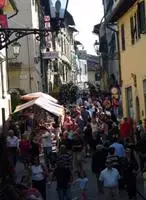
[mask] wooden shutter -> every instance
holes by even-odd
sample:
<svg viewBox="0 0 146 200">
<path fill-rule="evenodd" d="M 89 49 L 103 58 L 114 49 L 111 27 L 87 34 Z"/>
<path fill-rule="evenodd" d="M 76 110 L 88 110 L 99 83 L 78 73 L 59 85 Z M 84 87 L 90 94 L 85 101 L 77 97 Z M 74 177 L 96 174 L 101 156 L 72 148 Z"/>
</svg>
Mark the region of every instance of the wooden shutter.
<svg viewBox="0 0 146 200">
<path fill-rule="evenodd" d="M 140 27 L 140 18 L 139 9 L 137 9 L 137 27 L 138 37 L 139 39 L 141 37 L 140 32 L 141 34 Z"/>
<path fill-rule="evenodd" d="M 138 37 L 138 33 L 137 20 L 137 16 L 135 12 L 134 19 L 134 28 L 135 38 L 137 41 Z"/>
<path fill-rule="evenodd" d="M 141 30 L 139 30 L 141 34 L 145 32 L 146 28 L 145 13 L 145 4 L 143 0 L 142 2 L 138 3 L 138 17 L 139 29 Z"/>
<path fill-rule="evenodd" d="M 134 22 L 133 17 L 134 16 L 130 17 L 130 21 L 131 33 L 131 40 L 132 46 L 135 42 L 134 33 Z"/>
<path fill-rule="evenodd" d="M 122 49 L 124 52 L 125 48 L 125 28 L 123 23 L 121 26 L 121 41 Z"/>
<path fill-rule="evenodd" d="M 143 81 L 144 94 L 146 95 L 146 80 Z"/>
</svg>

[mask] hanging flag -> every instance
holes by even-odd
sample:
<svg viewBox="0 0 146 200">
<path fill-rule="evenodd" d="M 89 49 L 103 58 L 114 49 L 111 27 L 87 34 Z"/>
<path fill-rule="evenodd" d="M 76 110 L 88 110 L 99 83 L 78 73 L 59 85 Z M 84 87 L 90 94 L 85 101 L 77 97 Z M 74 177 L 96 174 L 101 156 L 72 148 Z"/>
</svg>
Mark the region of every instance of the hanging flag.
<svg viewBox="0 0 146 200">
<path fill-rule="evenodd" d="M 8 24 L 7 17 L 6 15 L 0 15 L 0 27 L 3 28 L 8 28 Z"/>
<path fill-rule="evenodd" d="M 3 9 L 4 13 L 8 13 L 6 14 L 10 13 L 15 12 L 13 11 L 17 10 L 17 8 L 14 0 L 7 0 L 7 3 Z"/>
<path fill-rule="evenodd" d="M 0 0 L 0 9 L 4 8 L 6 5 L 7 4 L 7 0 Z"/>
</svg>

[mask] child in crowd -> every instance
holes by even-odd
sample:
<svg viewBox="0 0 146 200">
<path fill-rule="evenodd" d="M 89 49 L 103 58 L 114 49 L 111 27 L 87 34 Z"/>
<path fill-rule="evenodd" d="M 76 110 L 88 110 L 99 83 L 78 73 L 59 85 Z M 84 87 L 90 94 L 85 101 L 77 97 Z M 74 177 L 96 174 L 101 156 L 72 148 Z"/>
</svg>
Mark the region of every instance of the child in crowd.
<svg viewBox="0 0 146 200">
<path fill-rule="evenodd" d="M 83 169 L 77 172 L 77 178 L 74 182 L 73 185 L 77 184 L 80 190 L 80 192 L 81 200 L 87 200 L 87 191 L 88 183 L 88 179 L 84 170 Z"/>
</svg>

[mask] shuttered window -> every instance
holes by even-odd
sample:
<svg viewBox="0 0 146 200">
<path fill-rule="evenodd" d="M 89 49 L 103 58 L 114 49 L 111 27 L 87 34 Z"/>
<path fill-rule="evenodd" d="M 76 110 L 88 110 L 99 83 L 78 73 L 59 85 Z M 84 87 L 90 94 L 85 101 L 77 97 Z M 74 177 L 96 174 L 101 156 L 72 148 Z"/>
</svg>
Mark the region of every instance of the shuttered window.
<svg viewBox="0 0 146 200">
<path fill-rule="evenodd" d="M 124 52 L 125 48 L 125 28 L 123 23 L 121 26 L 121 43 L 122 49 Z"/>
<path fill-rule="evenodd" d="M 138 20 L 139 34 L 145 33 L 146 29 L 146 25 L 145 12 L 145 4 L 143 0 L 142 2 L 138 3 L 138 11 L 137 16 L 138 14 Z"/>
<path fill-rule="evenodd" d="M 135 36 L 134 31 L 134 22 L 133 17 L 134 16 L 130 17 L 130 21 L 131 33 L 131 40 L 132 46 L 135 42 L 134 34 Z"/>
<path fill-rule="evenodd" d="M 135 12 L 134 19 L 134 25 L 135 37 L 136 41 L 138 38 L 138 31 L 137 20 L 137 16 Z"/>
<path fill-rule="evenodd" d="M 146 114 L 146 78 L 143 82 L 143 86 L 144 94 L 144 98 L 145 110 L 145 116 Z"/>
<path fill-rule="evenodd" d="M 140 37 L 140 29 L 139 16 L 139 10 L 137 10 L 137 27 L 138 37 L 140 40 L 141 35 Z"/>
<path fill-rule="evenodd" d="M 146 80 L 143 81 L 144 94 L 146 95 Z"/>
</svg>

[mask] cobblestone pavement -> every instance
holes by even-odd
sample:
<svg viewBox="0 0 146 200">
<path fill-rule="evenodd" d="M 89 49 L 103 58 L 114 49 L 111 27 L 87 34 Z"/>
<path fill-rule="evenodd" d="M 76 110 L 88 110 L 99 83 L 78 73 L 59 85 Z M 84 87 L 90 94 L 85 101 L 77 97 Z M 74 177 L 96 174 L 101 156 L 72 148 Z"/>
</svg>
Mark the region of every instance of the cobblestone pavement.
<svg viewBox="0 0 146 200">
<path fill-rule="evenodd" d="M 96 179 L 95 175 L 92 174 L 91 169 L 91 160 L 89 159 L 88 158 L 85 162 L 85 166 L 88 178 L 89 178 L 88 196 L 88 200 L 104 200 L 103 196 L 100 196 L 98 192 L 97 186 Z M 47 186 L 47 200 L 58 200 L 57 195 L 56 188 L 56 184 L 54 181 L 51 186 L 52 187 Z M 21 178 L 24 174 L 24 168 L 22 164 L 20 163 L 18 163 L 16 167 L 17 179 L 18 183 L 21 179 Z M 79 192 L 77 188 L 73 187 L 72 190 L 72 198 L 79 197 Z M 127 193 L 125 191 L 121 191 L 123 192 L 120 192 L 120 200 L 125 199 L 123 200 L 128 200 Z M 140 200 L 143 198 L 138 197 L 138 200 Z"/>
</svg>

